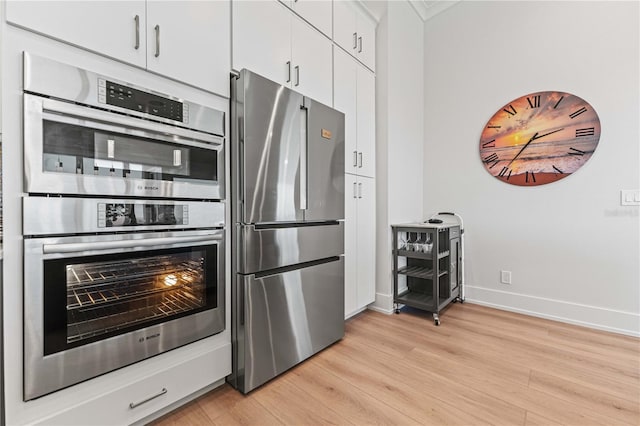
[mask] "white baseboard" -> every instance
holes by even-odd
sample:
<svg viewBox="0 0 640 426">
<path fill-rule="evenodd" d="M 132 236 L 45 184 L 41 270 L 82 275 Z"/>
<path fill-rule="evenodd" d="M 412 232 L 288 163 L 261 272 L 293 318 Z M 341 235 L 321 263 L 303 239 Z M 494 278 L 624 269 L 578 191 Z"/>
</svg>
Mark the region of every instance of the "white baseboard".
<svg viewBox="0 0 640 426">
<path fill-rule="evenodd" d="M 387 314 L 393 313 L 393 294 L 376 293 L 375 302 L 369 305 L 368 304 L 368 309 L 379 312 Z"/>
<path fill-rule="evenodd" d="M 465 300 L 477 304 L 495 308 L 568 323 L 611 332 L 633 336 L 640 337 L 640 315 L 635 313 L 621 311 L 563 301 L 474 286 L 465 285 Z"/>
</svg>

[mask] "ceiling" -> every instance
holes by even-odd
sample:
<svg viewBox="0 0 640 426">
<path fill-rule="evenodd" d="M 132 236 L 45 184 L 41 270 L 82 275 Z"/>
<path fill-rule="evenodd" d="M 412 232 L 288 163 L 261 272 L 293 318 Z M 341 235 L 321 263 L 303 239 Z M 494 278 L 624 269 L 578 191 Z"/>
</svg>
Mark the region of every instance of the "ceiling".
<svg viewBox="0 0 640 426">
<path fill-rule="evenodd" d="M 461 0 L 408 0 L 418 15 L 425 21 L 459 2 Z M 361 0 L 361 2 L 365 7 L 378 22 L 385 13 L 388 1 L 400 1 L 398 0 Z"/>
</svg>

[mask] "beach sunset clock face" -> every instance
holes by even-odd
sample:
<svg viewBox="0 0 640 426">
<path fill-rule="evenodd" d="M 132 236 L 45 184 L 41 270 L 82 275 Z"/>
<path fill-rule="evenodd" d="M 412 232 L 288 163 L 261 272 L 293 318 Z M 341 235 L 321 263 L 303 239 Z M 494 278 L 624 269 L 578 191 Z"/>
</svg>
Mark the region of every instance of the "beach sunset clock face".
<svg viewBox="0 0 640 426">
<path fill-rule="evenodd" d="M 479 151 L 484 166 L 491 175 L 509 184 L 524 186 L 542 185 L 562 179 L 575 172 L 590 159 L 598 144 L 601 131 L 600 121 L 596 112 L 589 103 L 577 96 L 568 93 L 553 91 L 546 91 L 525 95 L 510 102 L 498 110 L 487 123 L 480 138 Z"/>
</svg>

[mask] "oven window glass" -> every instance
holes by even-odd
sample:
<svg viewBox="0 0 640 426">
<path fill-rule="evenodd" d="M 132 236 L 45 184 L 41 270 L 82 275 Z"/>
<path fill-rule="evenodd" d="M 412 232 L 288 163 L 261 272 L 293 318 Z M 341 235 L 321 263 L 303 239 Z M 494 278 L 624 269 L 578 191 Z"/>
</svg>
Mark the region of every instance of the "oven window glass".
<svg viewBox="0 0 640 426">
<path fill-rule="evenodd" d="M 98 130 L 71 124 L 44 120 L 43 125 L 43 172 L 65 173 L 163 181 L 183 181 L 197 183 L 208 183 L 217 182 L 217 150 L 169 143 L 162 141 Z"/>
<path fill-rule="evenodd" d="M 49 260 L 45 261 L 45 342 L 44 346 L 46 355 L 156 324 L 216 307 L 216 278 L 216 245 L 212 246 L 107 255 Z"/>
</svg>

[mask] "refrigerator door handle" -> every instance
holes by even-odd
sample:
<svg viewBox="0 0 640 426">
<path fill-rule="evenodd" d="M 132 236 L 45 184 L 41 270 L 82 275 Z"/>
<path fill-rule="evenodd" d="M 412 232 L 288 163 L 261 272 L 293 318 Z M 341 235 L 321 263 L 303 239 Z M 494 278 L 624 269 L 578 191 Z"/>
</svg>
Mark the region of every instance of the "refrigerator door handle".
<svg viewBox="0 0 640 426">
<path fill-rule="evenodd" d="M 308 207 L 308 186 L 307 165 L 308 157 L 307 159 L 308 137 L 307 131 L 308 117 L 308 110 L 304 105 L 300 107 L 302 111 L 300 123 L 301 140 L 300 151 L 300 183 L 300 209 L 305 211 Z"/>
</svg>

